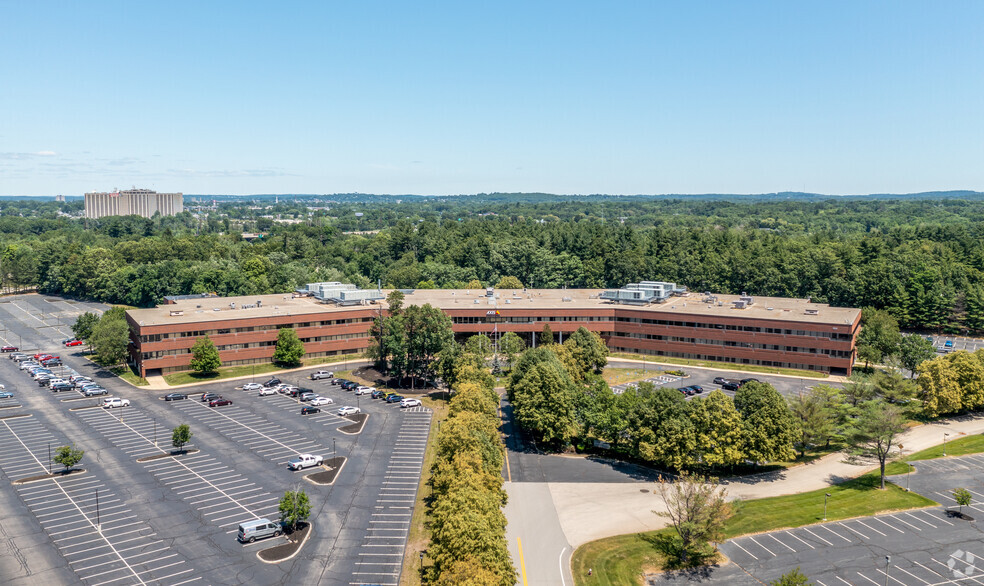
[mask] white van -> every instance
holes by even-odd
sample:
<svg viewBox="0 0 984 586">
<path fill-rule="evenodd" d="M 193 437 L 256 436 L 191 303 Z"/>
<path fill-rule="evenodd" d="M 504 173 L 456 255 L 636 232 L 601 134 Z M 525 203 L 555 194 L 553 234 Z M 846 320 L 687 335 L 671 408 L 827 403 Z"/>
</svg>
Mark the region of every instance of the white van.
<svg viewBox="0 0 984 586">
<path fill-rule="evenodd" d="M 258 519 L 242 523 L 238 527 L 238 538 L 240 542 L 249 543 L 253 543 L 256 539 L 260 539 L 268 537 L 278 537 L 282 531 L 280 524 L 272 522 L 265 518 L 263 519 Z"/>
</svg>

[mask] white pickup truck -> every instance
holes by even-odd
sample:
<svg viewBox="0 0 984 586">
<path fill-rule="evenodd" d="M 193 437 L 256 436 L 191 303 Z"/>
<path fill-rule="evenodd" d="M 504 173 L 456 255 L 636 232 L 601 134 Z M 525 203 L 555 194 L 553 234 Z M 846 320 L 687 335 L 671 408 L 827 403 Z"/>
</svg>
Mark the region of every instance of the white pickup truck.
<svg viewBox="0 0 984 586">
<path fill-rule="evenodd" d="M 130 405 L 130 400 L 123 398 L 104 398 L 102 405 L 105 408 L 124 407 Z"/>
<path fill-rule="evenodd" d="M 322 370 L 318 370 L 318 371 L 311 373 L 310 378 L 313 380 L 329 379 L 334 378 L 334 373 L 331 371 Z"/>
<path fill-rule="evenodd" d="M 323 462 L 323 457 L 309 454 L 301 454 L 288 462 L 288 468 L 292 470 L 299 470 L 310 467 L 321 465 Z"/>
</svg>

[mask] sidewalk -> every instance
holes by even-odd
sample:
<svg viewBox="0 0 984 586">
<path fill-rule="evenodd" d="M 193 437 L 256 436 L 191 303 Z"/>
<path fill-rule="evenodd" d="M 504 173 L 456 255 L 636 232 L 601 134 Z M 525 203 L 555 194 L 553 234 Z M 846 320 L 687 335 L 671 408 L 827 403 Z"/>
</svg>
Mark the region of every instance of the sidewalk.
<svg viewBox="0 0 984 586">
<path fill-rule="evenodd" d="M 655 509 L 662 509 L 663 503 L 652 492 L 653 486 L 649 483 L 547 483 L 567 542 L 574 548 L 586 542 L 616 535 L 654 530 L 666 526 L 666 520 L 651 513 Z M 724 480 L 729 496 L 733 498 L 751 499 L 799 493 L 815 490 L 856 477 L 878 467 L 869 463 L 859 465 L 845 462 L 846 453 L 836 453 L 781 472 Z M 984 416 L 965 416 L 912 428 L 901 437 L 899 442 L 905 446 L 905 453 L 909 454 L 941 444 L 945 433 L 949 433 L 951 441 L 962 436 L 984 433 Z"/>
</svg>

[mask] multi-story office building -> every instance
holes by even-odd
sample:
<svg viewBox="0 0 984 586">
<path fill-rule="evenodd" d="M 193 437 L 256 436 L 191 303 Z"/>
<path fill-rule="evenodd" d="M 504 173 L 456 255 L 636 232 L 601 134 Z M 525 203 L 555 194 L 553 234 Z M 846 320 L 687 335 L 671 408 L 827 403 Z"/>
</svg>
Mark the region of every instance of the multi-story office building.
<svg viewBox="0 0 984 586">
<path fill-rule="evenodd" d="M 85 193 L 84 197 L 85 205 L 85 217 L 94 219 L 108 216 L 125 215 L 138 215 L 149 219 L 156 213 L 167 216 L 179 214 L 183 211 L 183 193 L 158 193 L 154 191 L 143 189 L 132 189 L 102 193 Z"/>
<path fill-rule="evenodd" d="M 429 303 L 448 314 L 459 339 L 482 332 L 494 338 L 508 331 L 519 333 L 532 346 L 545 325 L 549 325 L 558 343 L 581 326 L 599 333 L 613 351 L 802 369 L 849 375 L 853 365 L 861 315 L 858 309 L 832 307 L 800 299 L 694 294 L 672 286 L 661 291 L 646 290 L 644 284 L 619 291 L 644 290 L 642 294 L 594 290 L 417 290 L 406 295 L 405 305 Z M 339 297 L 330 299 L 286 294 L 243 297 L 179 299 L 156 308 L 128 310 L 127 317 L 131 329 L 132 357 L 142 375 L 189 369 L 194 340 L 208 333 L 226 365 L 271 361 L 279 327 L 293 327 L 304 342 L 307 357 L 362 353 L 368 346 L 371 321 L 378 315 L 386 313 L 385 302 L 373 298 L 385 295 L 385 291 L 347 302 Z"/>
</svg>

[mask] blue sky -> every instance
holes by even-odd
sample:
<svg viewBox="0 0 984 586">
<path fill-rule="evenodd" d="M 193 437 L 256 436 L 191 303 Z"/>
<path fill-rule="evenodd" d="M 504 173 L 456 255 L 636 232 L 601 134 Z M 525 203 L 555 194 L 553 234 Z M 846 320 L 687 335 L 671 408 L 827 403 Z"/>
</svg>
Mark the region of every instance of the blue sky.
<svg viewBox="0 0 984 586">
<path fill-rule="evenodd" d="M 133 186 L 189 193 L 390 193 L 449 194 L 509 191 L 568 193 L 758 193 L 788 190 L 848 194 L 984 188 L 984 51 L 982 2 L 505 2 L 47 2 L 0 1 L 0 194 L 54 195 Z"/>
</svg>

